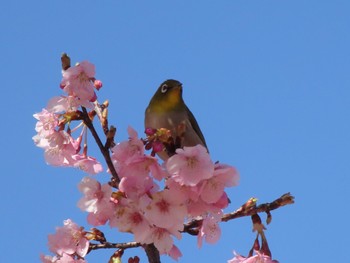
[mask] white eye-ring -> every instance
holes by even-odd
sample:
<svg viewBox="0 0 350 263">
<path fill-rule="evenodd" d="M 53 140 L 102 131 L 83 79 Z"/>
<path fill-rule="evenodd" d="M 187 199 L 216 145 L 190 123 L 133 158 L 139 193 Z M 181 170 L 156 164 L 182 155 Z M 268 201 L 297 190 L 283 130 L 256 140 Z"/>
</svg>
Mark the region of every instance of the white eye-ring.
<svg viewBox="0 0 350 263">
<path fill-rule="evenodd" d="M 161 88 L 161 92 L 164 93 L 166 93 L 168 89 L 168 85 L 167 84 L 163 84 Z"/>
</svg>

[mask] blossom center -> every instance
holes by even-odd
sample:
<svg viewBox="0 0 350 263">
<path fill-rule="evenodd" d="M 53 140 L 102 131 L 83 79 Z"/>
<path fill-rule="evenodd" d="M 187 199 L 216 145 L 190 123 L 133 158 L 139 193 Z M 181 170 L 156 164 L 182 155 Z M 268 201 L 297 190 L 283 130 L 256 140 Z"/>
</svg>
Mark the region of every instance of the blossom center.
<svg viewBox="0 0 350 263">
<path fill-rule="evenodd" d="M 138 213 L 136 212 L 132 214 L 131 214 L 130 218 L 133 223 L 138 224 L 142 222 L 143 220 L 142 216 Z"/>
<path fill-rule="evenodd" d="M 169 210 L 169 203 L 167 202 L 163 199 L 162 200 L 156 203 L 156 205 L 161 212 L 163 213 L 167 213 Z"/>
<path fill-rule="evenodd" d="M 188 157 L 190 158 L 187 158 L 187 166 L 192 169 L 196 167 L 197 163 L 198 162 L 196 158 L 192 157 Z"/>
</svg>

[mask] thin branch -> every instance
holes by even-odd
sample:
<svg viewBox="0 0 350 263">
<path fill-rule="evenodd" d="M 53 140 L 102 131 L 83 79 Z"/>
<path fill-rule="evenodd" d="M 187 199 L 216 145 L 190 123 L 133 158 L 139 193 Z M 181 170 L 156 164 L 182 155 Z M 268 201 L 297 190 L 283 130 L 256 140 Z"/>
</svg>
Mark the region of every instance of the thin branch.
<svg viewBox="0 0 350 263">
<path fill-rule="evenodd" d="M 256 206 L 257 207 L 254 206 L 248 209 L 239 209 L 231 213 L 225 214 L 222 218 L 222 222 L 226 222 L 233 219 L 242 217 L 246 216 L 250 216 L 258 213 L 262 213 L 263 212 L 268 213 L 273 210 L 277 209 L 283 206 L 293 204 L 294 202 L 294 198 L 290 193 L 286 193 L 280 197 L 270 203 L 266 203 Z"/>
<path fill-rule="evenodd" d="M 283 206 L 293 204 L 294 202 L 294 197 L 290 193 L 286 193 L 280 197 L 270 203 L 265 203 L 257 206 L 255 205 L 249 205 L 245 204 L 235 211 L 230 213 L 225 214 L 221 219 L 222 222 L 226 222 L 234 219 L 247 216 L 251 216 L 255 214 L 264 212 L 271 216 L 270 211 L 277 209 Z M 203 219 L 197 219 L 199 220 L 194 220 L 184 225 L 184 230 L 181 232 L 186 232 L 192 235 L 198 235 L 199 230 L 197 228 L 201 226 Z"/>
<path fill-rule="evenodd" d="M 116 243 L 104 242 L 106 243 L 98 244 L 94 244 L 90 243 L 89 250 L 89 252 L 93 250 L 104 249 L 112 249 L 110 248 L 117 249 L 124 249 L 140 247 L 142 246 L 141 244 L 137 242 L 120 243 Z"/>
<path fill-rule="evenodd" d="M 102 154 L 111 173 L 113 178 L 114 186 L 118 185 L 120 181 L 119 177 L 111 159 L 109 148 L 106 148 L 103 144 L 96 130 L 95 129 L 93 124 L 85 107 L 82 107 L 83 115 L 82 117 L 85 124 L 89 129 L 95 140 Z"/>
</svg>

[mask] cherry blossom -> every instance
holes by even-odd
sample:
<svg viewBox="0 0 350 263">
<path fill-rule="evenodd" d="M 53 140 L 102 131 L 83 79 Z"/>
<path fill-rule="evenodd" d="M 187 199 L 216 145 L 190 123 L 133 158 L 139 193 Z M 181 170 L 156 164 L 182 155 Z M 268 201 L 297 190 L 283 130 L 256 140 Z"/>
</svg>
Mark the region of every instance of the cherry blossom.
<svg viewBox="0 0 350 263">
<path fill-rule="evenodd" d="M 142 211 L 139 207 L 141 202 L 149 202 L 148 197 L 144 196 L 137 202 L 132 201 L 125 198 L 120 198 L 117 206 L 114 210 L 114 213 L 109 223 L 111 227 L 116 227 L 122 232 L 130 232 L 134 234 L 134 238 L 136 242 L 141 242 L 147 238 L 151 233 L 151 227 L 149 222 L 144 216 Z"/>
<path fill-rule="evenodd" d="M 94 91 L 94 84 L 92 81 L 95 75 L 95 66 L 88 61 L 84 61 L 79 63 L 75 66 L 69 68 L 63 71 L 63 79 L 60 86 L 68 95 L 77 97 L 84 101 L 93 101 L 96 99 L 96 95 Z"/>
<path fill-rule="evenodd" d="M 144 146 L 142 141 L 138 139 L 137 134 L 137 133 L 133 128 L 129 127 L 128 128 L 129 139 L 128 141 L 124 141 L 118 144 L 112 148 L 112 160 L 113 160 L 115 164 L 117 169 L 121 169 L 122 167 L 134 162 L 138 160 L 144 156 Z"/>
<path fill-rule="evenodd" d="M 145 194 L 157 191 L 159 186 L 155 184 L 153 180 L 148 174 L 132 173 L 131 174 L 126 176 L 122 178 L 120 183 L 119 186 L 120 191 L 122 191 L 129 198 L 134 200 Z"/>
<path fill-rule="evenodd" d="M 78 201 L 78 207 L 84 211 L 89 212 L 88 218 L 88 222 L 94 226 L 103 225 L 111 218 L 113 214 L 113 210 L 115 209 L 115 204 L 111 200 L 112 188 L 107 184 L 102 185 L 94 179 L 89 177 L 84 177 L 78 186 L 79 190 L 85 195 Z"/>
<path fill-rule="evenodd" d="M 129 140 L 125 141 L 118 144 L 112 149 L 112 159 L 113 161 L 119 176 L 121 178 L 132 175 L 147 176 L 151 173 L 153 177 L 158 180 L 162 179 L 167 175 L 163 168 L 159 164 L 157 159 L 151 156 L 145 155 L 144 150 L 144 146 L 143 141 L 139 139 L 136 131 L 132 128 L 128 126 Z"/>
<path fill-rule="evenodd" d="M 46 162 L 51 165 L 56 166 L 66 166 L 72 164 L 74 161 L 72 156 L 76 154 L 79 148 L 79 147 L 73 137 L 65 131 L 62 130 L 54 133 L 45 139 L 48 139 L 48 144 L 45 150 L 44 155 Z"/>
<path fill-rule="evenodd" d="M 186 216 L 187 212 L 186 206 L 182 203 L 182 196 L 176 195 L 170 190 L 165 189 L 165 190 L 156 193 L 151 196 L 151 201 L 144 210 L 145 210 L 145 216 L 151 224 L 161 228 L 170 229 L 179 231 L 183 230 L 183 223 Z"/>
<path fill-rule="evenodd" d="M 35 129 L 40 137 L 44 137 L 44 138 L 54 133 L 59 121 L 58 115 L 48 111 L 47 109 L 43 109 L 40 113 L 37 113 L 32 116 L 39 121 L 36 124 Z"/>
<path fill-rule="evenodd" d="M 84 153 L 80 154 L 81 146 L 83 135 L 86 135 L 86 126 L 84 126 L 82 121 L 78 126 L 73 129 L 70 128 L 70 121 L 80 115 L 76 112 L 78 104 L 72 105 L 72 103 L 76 102 L 76 98 L 60 96 L 62 97 L 56 97 L 50 100 L 48 108 L 42 110 L 42 112 L 34 114 L 34 118 L 38 120 L 36 124 L 36 128 L 37 134 L 33 138 L 34 143 L 39 147 L 44 149 L 44 156 L 47 163 L 54 166 L 71 166 L 79 168 L 90 174 L 95 174 L 102 171 L 102 166 L 95 158 L 88 156 L 84 145 Z M 72 133 L 82 126 L 83 126 L 81 133 L 75 140 L 72 136 Z M 64 128 L 66 124 L 69 126 L 66 131 Z M 68 110 L 75 110 L 69 113 Z"/>
<path fill-rule="evenodd" d="M 168 178 L 166 181 L 166 187 L 172 191 L 175 195 L 180 196 L 185 200 L 186 204 L 190 203 L 191 202 L 195 202 L 199 200 L 200 194 L 200 188 L 197 186 L 191 186 L 181 185 L 172 178 Z"/>
<path fill-rule="evenodd" d="M 199 232 L 197 238 L 197 243 L 199 248 L 200 246 L 201 248 L 203 239 L 208 243 L 212 244 L 216 243 L 219 239 L 221 235 L 221 230 L 218 223 L 221 221 L 222 212 L 217 214 L 211 214 L 204 218 Z"/>
<path fill-rule="evenodd" d="M 223 181 L 226 187 L 228 187 L 237 186 L 239 181 L 239 175 L 236 169 L 232 166 L 226 164 L 216 163 L 215 165 L 214 176 L 220 177 L 221 181 Z"/>
<path fill-rule="evenodd" d="M 56 233 L 48 236 L 49 243 L 49 247 L 50 251 L 62 257 L 64 254 L 74 255 L 75 254 L 83 258 L 87 253 L 89 246 L 89 241 L 85 238 L 83 228 L 80 227 L 70 219 L 64 220 L 64 226 L 56 228 Z"/>
<path fill-rule="evenodd" d="M 218 201 L 224 193 L 225 187 L 230 187 L 238 184 L 239 177 L 237 172 L 234 167 L 222 164 L 215 164 L 214 176 L 209 179 L 202 182 L 200 191 L 202 200 L 208 203 L 214 203 Z"/>
<path fill-rule="evenodd" d="M 77 154 L 73 156 L 72 157 L 74 161 L 73 166 L 82 170 L 89 174 L 95 174 L 99 173 L 103 171 L 103 168 L 101 164 L 93 157 Z"/>
<path fill-rule="evenodd" d="M 199 145 L 192 147 L 184 147 L 184 149 L 177 149 L 176 154 L 169 158 L 166 163 L 166 167 L 168 171 L 171 175 L 174 180 L 182 185 L 194 186 L 198 184 L 201 180 L 207 179 L 212 177 L 214 173 L 214 165 L 211 160 L 206 148 L 201 145 Z"/>
</svg>

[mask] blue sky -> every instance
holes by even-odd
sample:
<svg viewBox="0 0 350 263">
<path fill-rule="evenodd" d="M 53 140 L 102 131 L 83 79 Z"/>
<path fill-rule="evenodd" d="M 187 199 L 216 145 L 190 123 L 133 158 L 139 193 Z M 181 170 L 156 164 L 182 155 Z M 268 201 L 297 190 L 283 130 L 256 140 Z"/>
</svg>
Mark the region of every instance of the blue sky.
<svg viewBox="0 0 350 263">
<path fill-rule="evenodd" d="M 0 223 L 2 260 L 6 262 L 39 262 L 39 253 L 47 253 L 47 236 L 68 217 L 88 228 L 85 216 L 75 205 L 81 196 L 76 187 L 84 174 L 77 170 L 50 167 L 45 164 L 42 150 L 35 147 L 32 141 L 35 122 L 31 114 L 41 111 L 50 98 L 60 94 L 60 53 L 67 52 L 74 62 L 88 60 L 96 65 L 98 78 L 105 84 L 98 95 L 101 101 L 110 99 L 110 123 L 118 127 L 117 141 L 126 140 L 126 126 L 131 125 L 141 134 L 143 130 L 143 114 L 150 98 L 163 80 L 173 78 L 180 80 L 184 87 L 184 99 L 195 115 L 205 136 L 213 159 L 236 166 L 241 176 L 240 186 L 228 191 L 232 203 L 229 210 L 234 210 L 253 195 L 261 202 L 268 202 L 289 191 L 296 197 L 296 204 L 272 212 L 273 220 L 266 233 L 274 257 L 284 263 L 305 262 L 345 262 L 350 260 L 348 250 L 348 230 L 350 178 L 349 173 L 350 126 L 349 122 L 350 88 L 350 1 L 299 0 L 289 1 L 160 1 L 8 1 L 1 3 L 0 30 L 1 64 L 3 107 L 1 151 L 3 188 L 0 194 L 3 201 Z M 222 224 L 223 236 L 218 244 L 197 249 L 195 237 L 185 237 L 177 244 L 184 254 L 180 262 L 225 262 L 231 258 L 234 249 L 243 254 L 248 253 L 254 238 L 249 217 Z M 93 253 L 87 257 L 88 262 L 107 262 L 112 250 Z M 130 241 L 131 236 L 121 234 L 102 227 L 110 241 Z M 144 255 L 140 249 L 130 250 L 127 255 Z M 108 180 L 108 175 L 102 174 L 96 177 L 103 181 Z M 164 257 L 161 262 L 174 262 L 170 258 Z"/>
</svg>

